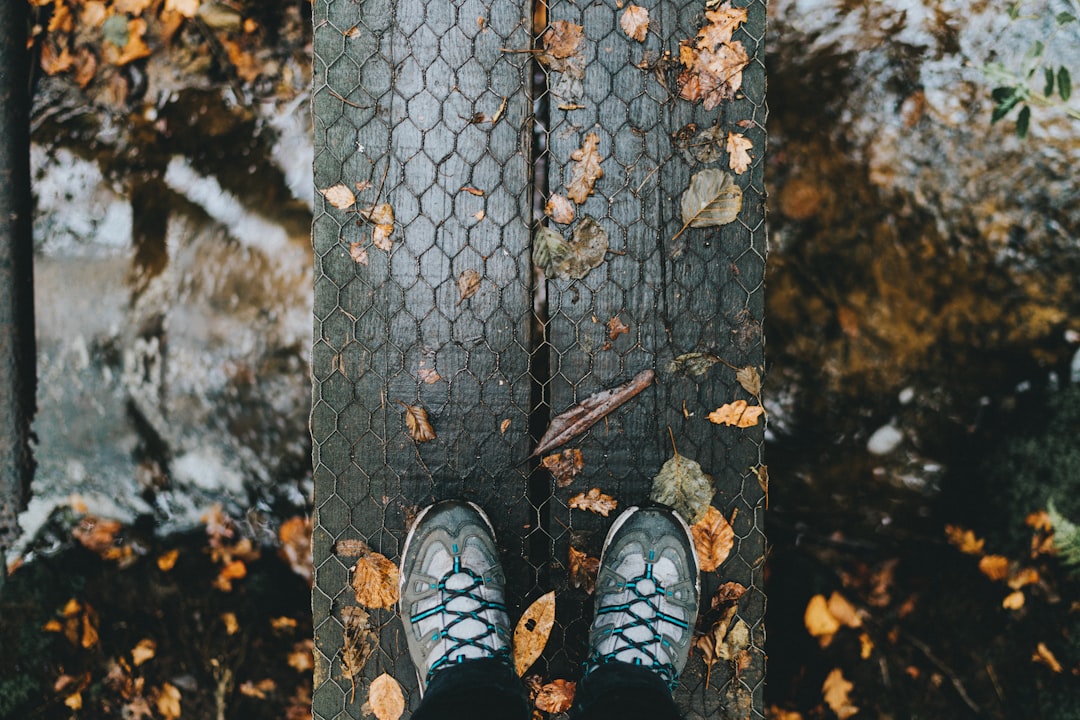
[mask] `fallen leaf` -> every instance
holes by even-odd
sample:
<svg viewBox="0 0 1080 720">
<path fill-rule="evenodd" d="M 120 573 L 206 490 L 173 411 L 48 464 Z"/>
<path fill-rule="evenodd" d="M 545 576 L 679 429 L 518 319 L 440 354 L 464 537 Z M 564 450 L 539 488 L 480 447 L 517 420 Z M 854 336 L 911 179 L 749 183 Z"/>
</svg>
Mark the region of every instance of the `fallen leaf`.
<svg viewBox="0 0 1080 720">
<path fill-rule="evenodd" d="M 224 626 L 226 635 L 231 636 L 237 633 L 240 628 L 236 614 L 232 612 L 223 612 L 219 616 Z"/>
<path fill-rule="evenodd" d="M 475 196 L 482 197 L 485 195 L 484 191 L 474 187 L 464 186 L 461 190 Z"/>
<path fill-rule="evenodd" d="M 426 384 L 433 384 L 439 381 L 441 377 L 437 371 L 433 368 L 425 367 L 424 361 L 421 361 L 418 371 L 418 378 Z"/>
<path fill-rule="evenodd" d="M 571 179 L 567 186 L 567 194 L 569 198 L 579 205 L 583 204 L 589 195 L 593 193 L 595 183 L 604 173 L 598 151 L 599 137 L 596 133 L 588 133 L 585 138 L 582 147 L 572 152 L 570 158 L 576 161 L 571 172 Z"/>
<path fill-rule="evenodd" d="M 368 180 L 364 180 L 353 183 L 357 192 L 363 192 L 373 187 L 372 181 Z"/>
<path fill-rule="evenodd" d="M 369 551 L 358 559 L 354 567 L 351 582 L 358 604 L 371 608 L 391 608 L 398 598 L 398 582 L 399 572 L 397 566 L 383 555 L 373 551 Z"/>
<path fill-rule="evenodd" d="M 761 388 L 761 378 L 757 369 L 751 366 L 747 366 L 739 369 L 736 373 L 736 380 L 747 392 L 756 398 L 760 398 Z"/>
<path fill-rule="evenodd" d="M 711 49 L 718 45 L 730 42 L 736 29 L 747 20 L 748 15 L 745 7 L 732 7 L 730 2 L 726 2 L 713 10 L 706 10 L 705 18 L 709 23 L 699 30 L 697 37 L 697 48 L 702 49 Z"/>
<path fill-rule="evenodd" d="M 320 191 L 329 203 L 333 206 L 339 209 L 346 210 L 350 208 L 355 204 L 356 200 L 354 193 L 343 182 L 320 190 Z"/>
<path fill-rule="evenodd" d="M 563 444 L 582 433 L 599 420 L 634 397 L 653 383 L 654 373 L 650 368 L 642 371 L 629 381 L 616 387 L 596 393 L 580 403 L 555 417 L 529 457 L 534 457 Z"/>
<path fill-rule="evenodd" d="M 979 570 L 992 581 L 997 581 L 1002 580 L 1008 577 L 1009 567 L 1009 561 L 1007 557 L 999 555 L 986 555 L 979 559 Z"/>
<path fill-rule="evenodd" d="M 769 477 L 767 465 L 758 465 L 750 469 L 758 480 L 760 486 L 764 495 L 765 507 L 767 510 L 769 506 Z"/>
<path fill-rule="evenodd" d="M 500 106 L 499 106 L 494 114 L 491 119 L 491 124 L 495 125 L 505 112 L 508 100 L 508 98 L 504 97 L 501 102 Z"/>
<path fill-rule="evenodd" d="M 972 530 L 965 529 L 948 523 L 945 527 L 945 531 L 948 542 L 965 554 L 981 554 L 984 546 L 984 540 L 977 538 Z"/>
<path fill-rule="evenodd" d="M 1050 532 L 1053 528 L 1053 522 L 1049 514 L 1046 510 L 1040 510 L 1030 513 L 1025 519 L 1025 524 L 1036 530 Z"/>
<path fill-rule="evenodd" d="M 765 716 L 771 720 L 803 720 L 803 716 L 798 711 L 791 711 L 775 706 L 770 706 L 767 710 Z"/>
<path fill-rule="evenodd" d="M 280 616 L 270 619 L 271 628 L 276 633 L 280 633 L 295 629 L 299 622 L 294 618 L 286 616 Z"/>
<path fill-rule="evenodd" d="M 566 252 L 553 265 L 551 269 L 555 276 L 566 279 L 582 279 L 594 268 L 602 264 L 608 249 L 608 233 L 593 218 L 586 216 L 576 226 L 569 241 L 566 245 Z"/>
<path fill-rule="evenodd" d="M 242 695 L 258 699 L 266 699 L 268 693 L 273 692 L 276 688 L 276 683 L 271 678 L 267 678 L 256 683 L 249 681 L 245 681 L 239 686 L 239 690 Z"/>
<path fill-rule="evenodd" d="M 309 638 L 304 639 L 295 643 L 287 658 L 288 665 L 298 672 L 305 673 L 313 669 L 314 665 L 314 647 L 313 640 Z"/>
<path fill-rule="evenodd" d="M 133 666 L 138 667 L 155 656 L 156 650 L 156 644 L 152 639 L 146 638 L 138 642 L 131 652 Z"/>
<path fill-rule="evenodd" d="M 552 590 L 534 601 L 524 612 L 515 627 L 513 639 L 513 655 L 516 674 L 520 677 L 541 656 L 555 621 L 555 594 Z"/>
<path fill-rule="evenodd" d="M 346 606 L 342 608 L 343 634 L 343 644 L 341 652 L 342 676 L 352 684 L 352 696 L 355 697 L 355 680 L 361 674 L 366 663 L 376 648 L 378 641 L 370 622 L 370 615 L 362 608 Z"/>
<path fill-rule="evenodd" d="M 533 263 L 547 275 L 553 275 L 556 264 L 564 258 L 569 251 L 569 244 L 560 233 L 546 227 L 540 227 L 534 237 L 532 255 Z"/>
<path fill-rule="evenodd" d="M 399 400 L 398 402 L 405 408 L 405 420 L 407 428 L 412 438 L 417 442 L 426 442 L 436 439 L 436 434 L 429 420 L 427 412 L 424 408 L 418 405 L 409 405 Z"/>
<path fill-rule="evenodd" d="M 708 353 L 695 352 L 683 354 L 678 356 L 666 366 L 666 370 L 670 373 L 684 372 L 689 375 L 694 376 L 703 376 L 712 366 L 721 361 L 718 356 Z"/>
<path fill-rule="evenodd" d="M 352 242 L 349 247 L 349 253 L 351 258 L 358 264 L 366 266 L 369 264 L 369 257 L 367 249 L 364 247 L 362 242 Z"/>
<path fill-rule="evenodd" d="M 718 588 L 711 601 L 711 606 L 714 610 L 729 606 L 738 602 L 741 597 L 746 593 L 747 588 L 740 583 L 734 581 L 730 581 L 723 584 Z"/>
<path fill-rule="evenodd" d="M 764 412 L 764 408 L 760 406 L 751 406 L 744 400 L 738 400 L 725 404 L 707 416 L 712 423 L 745 428 L 757 425 L 760 417 Z"/>
<path fill-rule="evenodd" d="M 1010 588 L 1014 590 L 1018 590 L 1026 586 L 1034 584 L 1039 581 L 1039 575 L 1037 571 L 1031 568 L 1023 568 L 1016 572 L 1016 574 L 1009 578 L 1007 583 Z"/>
<path fill-rule="evenodd" d="M 823 697 L 826 703 L 841 720 L 845 720 L 859 712 L 859 708 L 850 704 L 849 693 L 854 688 L 853 684 L 844 678 L 841 669 L 835 668 L 829 674 L 823 684 L 822 689 Z"/>
<path fill-rule="evenodd" d="M 713 227 L 728 224 L 736 219 L 742 207 L 742 190 L 736 183 L 732 175 L 716 169 L 706 169 L 692 175 L 690 185 L 681 197 L 681 209 L 684 225 L 672 239 L 676 239 L 689 227 Z"/>
<path fill-rule="evenodd" d="M 804 624 L 811 636 L 818 638 L 823 647 L 827 646 L 841 626 L 839 621 L 829 610 L 826 598 L 821 594 L 815 594 L 810 600 L 804 612 Z"/>
<path fill-rule="evenodd" d="M 300 576 L 311 587 L 313 583 L 313 562 L 311 542 L 313 528 L 311 516 L 295 516 L 282 523 L 278 533 L 280 542 L 279 554 L 289 565 L 293 572 Z"/>
<path fill-rule="evenodd" d="M 78 49 L 74 58 L 74 80 L 79 87 L 85 89 L 94 77 L 98 66 L 97 57 L 89 47 L 84 46 Z"/>
<path fill-rule="evenodd" d="M 499 429 L 501 434 L 505 434 L 509 428 L 511 424 L 511 419 L 506 417 L 500 424 Z"/>
<path fill-rule="evenodd" d="M 53 38 L 49 38 L 41 45 L 40 66 L 47 75 L 56 75 L 68 71 L 73 66 L 75 58 L 66 46 L 60 47 Z"/>
<path fill-rule="evenodd" d="M 553 193 L 545 205 L 545 213 L 555 222 L 561 224 L 568 224 L 574 221 L 576 213 L 574 204 L 568 199 L 562 195 Z"/>
<path fill-rule="evenodd" d="M 541 463 L 555 478 L 557 487 L 564 487 L 570 485 L 577 474 L 584 468 L 583 453 L 577 449 L 569 449 L 562 452 L 546 456 L 542 459 Z"/>
<path fill-rule="evenodd" d="M 747 170 L 752 163 L 752 159 L 747 151 L 752 149 L 753 145 L 751 141 L 745 138 L 744 134 L 729 132 L 727 136 L 727 144 L 726 148 L 729 155 L 729 168 L 737 174 L 741 174 Z"/>
<path fill-rule="evenodd" d="M 583 26 L 561 20 L 557 20 L 550 23 L 548 28 L 541 37 L 542 51 L 538 56 L 539 60 L 553 69 L 563 71 L 566 66 L 566 61 L 576 55 L 579 46 L 583 38 Z"/>
<path fill-rule="evenodd" d="M 83 649 L 90 649 L 96 646 L 99 641 L 99 619 L 97 613 L 86 603 L 81 618 L 81 631 L 80 644 Z"/>
<path fill-rule="evenodd" d="M 617 508 L 618 502 L 612 496 L 602 493 L 599 488 L 592 488 L 586 493 L 579 493 L 569 499 L 569 507 L 573 509 L 586 510 L 600 515 L 604 517 L 608 517 L 609 513 Z"/>
<path fill-rule="evenodd" d="M 486 215 L 486 211 L 482 209 L 473 214 L 473 217 L 478 221 L 483 220 Z"/>
<path fill-rule="evenodd" d="M 1039 642 L 1037 646 L 1036 653 L 1032 656 L 1032 660 L 1036 662 L 1041 662 L 1051 669 L 1055 673 L 1062 673 L 1063 667 L 1052 652 L 1044 642 Z"/>
<path fill-rule="evenodd" d="M 219 572 L 213 583 L 214 587 L 224 592 L 229 592 L 233 589 L 232 581 L 245 577 L 247 573 L 247 569 L 243 560 L 235 559 L 225 564 Z"/>
<path fill-rule="evenodd" d="M 613 341 L 620 335 L 629 333 L 629 328 L 621 319 L 618 315 L 617 315 L 610 318 L 607 324 L 608 328 L 608 333 L 609 339 Z"/>
<path fill-rule="evenodd" d="M 405 706 L 403 694 L 399 683 L 392 677 L 384 672 L 373 680 L 370 687 L 368 703 L 377 720 L 398 720 L 404 711 Z"/>
<path fill-rule="evenodd" d="M 629 5 L 623 13 L 620 19 L 620 25 L 624 32 L 632 39 L 638 41 L 644 41 L 648 30 L 649 22 L 649 14 L 646 8 L 636 5 Z"/>
<path fill-rule="evenodd" d="M 551 713 L 560 713 L 568 711 L 572 704 L 576 689 L 576 682 L 558 679 L 541 686 L 535 700 L 535 707 L 540 710 Z"/>
<path fill-rule="evenodd" d="M 864 632 L 859 635 L 860 645 L 860 658 L 864 660 L 869 659 L 874 649 L 874 644 L 868 633 Z"/>
<path fill-rule="evenodd" d="M 181 695 L 180 690 L 166 681 L 161 687 L 157 694 L 156 703 L 157 713 L 166 720 L 176 720 L 181 717 Z"/>
<path fill-rule="evenodd" d="M 394 229 L 394 214 L 392 206 L 387 203 L 380 203 L 358 211 L 362 218 L 375 225 L 372 238 L 373 244 L 379 249 L 385 252 L 389 252 L 392 246 L 392 241 L 390 237 Z"/>
<path fill-rule="evenodd" d="M 1011 593 L 1003 599 L 1002 606 L 1004 609 L 1013 610 L 1019 610 L 1025 605 L 1025 597 L 1022 591 L 1017 590 Z"/>
<path fill-rule="evenodd" d="M 688 152 L 693 159 L 706 164 L 718 161 L 725 154 L 725 139 L 724 130 L 718 124 L 703 130 L 690 138 L 679 137 L 679 146 Z M 692 125 L 695 129 L 697 125 Z"/>
<path fill-rule="evenodd" d="M 163 572 L 169 572 L 174 568 L 179 556 L 179 549 L 172 549 L 160 555 L 156 561 L 158 568 Z"/>
<path fill-rule="evenodd" d="M 717 569 L 725 562 L 734 546 L 734 532 L 732 526 L 718 509 L 710 505 L 707 509 L 703 517 L 690 528 L 701 572 L 711 572 Z"/>
<path fill-rule="evenodd" d="M 568 547 L 569 564 L 569 583 L 572 588 L 582 589 L 590 595 L 594 592 L 599 566 L 599 559 L 577 550 L 572 546 Z"/>
<path fill-rule="evenodd" d="M 653 480 L 650 496 L 652 500 L 672 507 L 691 525 L 701 521 L 706 515 L 714 493 L 713 480 L 711 476 L 705 473 L 697 462 L 681 455 L 676 451 L 670 459 L 665 462 Z"/>
<path fill-rule="evenodd" d="M 81 692 L 77 692 L 67 696 L 64 701 L 65 705 L 73 710 L 77 710 L 81 709 L 83 704 L 82 699 Z"/>
<path fill-rule="evenodd" d="M 837 591 L 833 591 L 830 596 L 827 602 L 828 611 L 844 626 L 852 628 L 857 628 L 862 626 L 862 616 L 852 603 Z"/>
<path fill-rule="evenodd" d="M 732 33 L 746 18 L 746 8 L 733 8 L 728 1 L 716 9 L 706 11 L 707 24 L 699 30 L 696 43 L 685 41 L 680 44 L 679 59 L 684 68 L 679 77 L 680 97 L 693 102 L 701 100 L 706 110 L 710 110 L 723 101 L 732 99 L 742 85 L 742 71 L 750 60 L 742 43 L 732 39 Z"/>
<path fill-rule="evenodd" d="M 457 285 L 460 296 L 457 305 L 459 305 L 467 299 L 473 296 L 479 290 L 481 283 L 481 277 L 480 273 L 473 269 L 467 269 L 460 274 L 457 280 Z"/>
<path fill-rule="evenodd" d="M 341 539 L 336 542 L 334 546 L 334 553 L 341 556 L 348 557 L 362 557 L 371 552 L 370 548 L 365 541 L 355 539 Z"/>
</svg>

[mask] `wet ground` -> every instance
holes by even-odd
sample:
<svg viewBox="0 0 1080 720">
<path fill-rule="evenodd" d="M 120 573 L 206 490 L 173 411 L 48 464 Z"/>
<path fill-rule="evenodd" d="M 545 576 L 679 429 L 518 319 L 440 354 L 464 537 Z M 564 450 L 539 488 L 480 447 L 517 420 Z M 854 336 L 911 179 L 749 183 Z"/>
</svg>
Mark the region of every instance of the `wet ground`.
<svg viewBox="0 0 1080 720">
<path fill-rule="evenodd" d="M 876 717 L 1080 717 L 1072 687 L 1077 671 L 1078 583 L 1053 556 L 1033 555 L 1027 516 L 1055 498 L 1059 511 L 1080 520 L 1079 401 L 1069 382 L 1080 336 L 1077 162 L 1080 125 L 1057 107 L 1035 107 L 1027 140 L 1014 136 L 1015 114 L 992 126 L 987 61 L 1022 69 L 1026 51 L 1042 37 L 1055 68 L 1080 57 L 1077 26 L 1058 32 L 1044 22 L 1069 4 L 1011 22 L 1004 3 L 875 3 L 786 1 L 770 3 L 768 168 L 771 208 L 767 305 L 770 502 L 768 705 L 808 717 L 833 717 L 821 687 L 834 667 L 852 684 L 849 703 Z M 115 71 L 85 93 L 57 78 L 39 78 L 35 115 L 39 365 L 38 476 L 28 559 L 4 587 L 4 644 L 21 649 L 4 668 L 0 716 L 69 717 L 77 693 L 84 717 L 108 717 L 141 697 L 156 710 L 169 685 L 181 692 L 184 717 L 279 717 L 302 703 L 306 673 L 289 662 L 311 629 L 306 584 L 277 553 L 280 524 L 309 503 L 308 438 L 310 307 L 310 143 L 305 104 L 307 36 L 300 8 L 289 4 L 248 33 L 241 24 L 209 32 L 237 44 L 262 71 L 247 78 L 217 55 L 203 30 L 184 30 L 142 70 Z M 216 501 L 261 552 L 228 591 L 214 586 L 227 564 L 199 517 Z M 842 627 L 826 647 L 806 630 L 804 612 L 813 596 L 837 591 L 861 611 L 859 628 Z M 89 546 L 72 535 L 72 508 L 125 521 L 123 530 Z M 1016 591 L 978 569 L 986 554 L 1008 558 L 1010 578 L 1029 566 L 1039 578 Z M 964 553 L 945 538 L 947 524 L 970 529 L 987 544 L 981 553 Z M 151 636 L 156 657 L 136 666 L 132 648 Z M 229 611 L 236 617 L 238 642 L 222 642 Z M 173 570 L 157 564 L 172 549 L 180 550 Z M 1015 591 L 1025 598 L 1018 609 L 1001 605 Z M 87 624 L 100 636 L 86 647 Z"/>
</svg>

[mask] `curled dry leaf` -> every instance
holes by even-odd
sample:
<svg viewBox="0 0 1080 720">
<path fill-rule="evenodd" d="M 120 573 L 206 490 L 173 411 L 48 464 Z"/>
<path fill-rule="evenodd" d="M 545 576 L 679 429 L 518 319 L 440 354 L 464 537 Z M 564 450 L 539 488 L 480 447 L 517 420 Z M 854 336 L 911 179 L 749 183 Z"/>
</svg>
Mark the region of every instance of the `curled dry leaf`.
<svg viewBox="0 0 1080 720">
<path fill-rule="evenodd" d="M 761 378 L 757 369 L 751 366 L 747 366 L 739 369 L 736 374 L 736 379 L 745 390 L 756 398 L 760 398 L 761 386 Z"/>
<path fill-rule="evenodd" d="M 457 305 L 476 294 L 481 284 L 481 276 L 479 272 L 471 268 L 462 272 L 457 279 L 457 285 L 460 296 Z"/>
<path fill-rule="evenodd" d="M 609 339 L 613 341 L 620 335 L 629 333 L 629 328 L 621 319 L 618 315 L 617 315 L 610 318 L 607 324 Z"/>
<path fill-rule="evenodd" d="M 585 431 L 595 423 L 651 385 L 654 378 L 654 372 L 649 368 L 638 373 L 635 377 L 619 386 L 596 393 L 580 403 L 555 417 L 542 437 L 530 457 L 539 455 L 570 440 Z"/>
<path fill-rule="evenodd" d="M 623 30 L 630 38 L 640 42 L 644 40 L 648 31 L 649 21 L 649 14 L 646 8 L 636 5 L 628 5 L 620 19 L 620 25 Z"/>
<path fill-rule="evenodd" d="M 825 702 L 841 720 L 845 720 L 859 712 L 859 708 L 851 704 L 849 694 L 853 688 L 853 684 L 845 679 L 840 668 L 834 668 L 829 674 L 823 683 L 822 692 Z"/>
<path fill-rule="evenodd" d="M 745 586 L 737 582 L 730 581 L 723 584 L 718 588 L 711 601 L 711 607 L 715 610 L 729 607 L 737 603 L 747 590 Z"/>
<path fill-rule="evenodd" d="M 582 589 L 589 594 L 594 593 L 599 566 L 599 559 L 590 556 L 569 545 L 568 552 L 568 565 L 570 586 L 573 588 Z"/>
<path fill-rule="evenodd" d="M 585 138 L 582 147 L 571 153 L 571 159 L 576 161 L 572 169 L 571 179 L 567 186 L 569 198 L 579 205 L 584 203 L 587 197 L 593 193 L 595 183 L 604 173 L 598 151 L 599 137 L 596 133 L 588 133 Z"/>
<path fill-rule="evenodd" d="M 750 406 L 745 400 L 737 400 L 722 406 L 708 415 L 708 419 L 713 423 L 744 428 L 756 425 L 765 408 L 761 406 Z"/>
<path fill-rule="evenodd" d="M 705 517 L 710 506 L 714 490 L 712 477 L 704 472 L 698 462 L 675 453 L 661 468 L 653 480 L 650 498 L 655 501 L 672 507 L 686 519 L 689 524 L 694 525 Z"/>
<path fill-rule="evenodd" d="M 358 559 L 353 569 L 351 584 L 359 604 L 371 608 L 389 608 L 398 600 L 398 582 L 399 572 L 396 565 L 379 552 L 369 551 Z"/>
<path fill-rule="evenodd" d="M 499 428 L 500 434 L 505 434 L 509 428 L 511 424 L 511 418 L 506 418 L 501 421 Z"/>
<path fill-rule="evenodd" d="M 412 438 L 417 442 L 427 442 L 435 439 L 436 435 L 428 417 L 427 411 L 422 407 L 418 405 L 409 405 L 399 400 L 398 402 L 405 408 L 405 420 L 407 428 Z"/>
<path fill-rule="evenodd" d="M 555 621 L 555 594 L 552 590 L 534 601 L 524 612 L 515 627 L 513 639 L 513 652 L 515 671 L 519 677 L 541 656 Z"/>
<path fill-rule="evenodd" d="M 535 707 L 540 710 L 551 713 L 560 713 L 568 711 L 572 704 L 576 689 L 576 682 L 558 679 L 542 686 L 536 695 Z"/>
<path fill-rule="evenodd" d="M 372 238 L 373 244 L 379 249 L 389 253 L 393 242 L 390 237 L 394 229 L 394 212 L 392 206 L 387 203 L 381 203 L 359 210 L 359 214 L 366 220 L 375 225 Z"/>
<path fill-rule="evenodd" d="M 701 519 L 690 527 L 701 571 L 706 572 L 711 572 L 715 570 L 726 561 L 734 545 L 734 530 L 722 513 L 714 507 L 710 505 Z"/>
<path fill-rule="evenodd" d="M 404 711 L 405 704 L 403 694 L 399 683 L 392 677 L 384 672 L 372 681 L 369 691 L 368 703 L 377 720 L 398 720 Z"/>
<path fill-rule="evenodd" d="M 736 184 L 733 176 L 717 169 L 705 169 L 692 176 L 690 185 L 681 197 L 681 209 L 684 225 L 672 239 L 677 239 L 687 227 L 713 227 L 728 224 L 736 219 L 742 207 L 742 189 Z"/>
<path fill-rule="evenodd" d="M 618 502 L 612 496 L 602 493 L 599 488 L 592 488 L 586 493 L 579 493 L 569 499 L 569 507 L 573 509 L 586 510 L 607 517 L 609 513 L 617 508 Z"/>
<path fill-rule="evenodd" d="M 542 459 L 541 463 L 555 478 L 557 487 L 564 487 L 571 484 L 575 476 L 584 468 L 583 453 L 577 449 L 569 449 L 562 452 L 546 456 Z"/>
<path fill-rule="evenodd" d="M 758 465 L 750 469 L 758 480 L 760 486 L 764 495 L 765 507 L 767 510 L 769 506 L 769 484 L 768 465 Z"/>
<path fill-rule="evenodd" d="M 729 155 L 729 168 L 737 174 L 741 174 L 747 170 L 752 163 L 752 159 L 747 151 L 752 149 L 753 145 L 751 141 L 745 138 L 744 134 L 729 132 L 727 136 L 727 151 Z"/>
<path fill-rule="evenodd" d="M 330 204 L 339 209 L 346 210 L 352 207 L 356 201 L 355 195 L 349 187 L 342 183 L 341 183 L 319 190 Z"/>
<path fill-rule="evenodd" d="M 568 224 L 574 221 L 576 213 L 574 204 L 564 196 L 559 194 L 552 194 L 545 206 L 545 213 L 555 222 L 561 224 Z"/>
<path fill-rule="evenodd" d="M 1008 580 L 1008 586 L 1014 590 L 1018 590 L 1026 586 L 1039 582 L 1039 576 L 1037 571 L 1031 568 L 1024 568 L 1019 570 L 1012 576 Z"/>
</svg>

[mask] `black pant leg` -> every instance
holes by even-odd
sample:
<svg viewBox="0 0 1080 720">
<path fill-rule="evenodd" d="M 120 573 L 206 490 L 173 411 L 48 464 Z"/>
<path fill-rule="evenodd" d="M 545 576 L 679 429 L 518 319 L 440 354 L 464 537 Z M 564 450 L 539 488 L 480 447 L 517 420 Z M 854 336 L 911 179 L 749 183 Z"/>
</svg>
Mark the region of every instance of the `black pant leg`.
<svg viewBox="0 0 1080 720">
<path fill-rule="evenodd" d="M 417 710 L 412 716 L 412 720 L 528 720 L 530 713 L 526 692 L 520 680 L 508 664 L 498 659 L 478 659 L 447 667 L 434 675 Z"/>
<path fill-rule="evenodd" d="M 571 720 L 682 720 L 666 682 L 652 670 L 626 663 L 612 662 L 600 666 L 594 670 L 578 684 L 574 705 L 570 712 Z"/>
</svg>

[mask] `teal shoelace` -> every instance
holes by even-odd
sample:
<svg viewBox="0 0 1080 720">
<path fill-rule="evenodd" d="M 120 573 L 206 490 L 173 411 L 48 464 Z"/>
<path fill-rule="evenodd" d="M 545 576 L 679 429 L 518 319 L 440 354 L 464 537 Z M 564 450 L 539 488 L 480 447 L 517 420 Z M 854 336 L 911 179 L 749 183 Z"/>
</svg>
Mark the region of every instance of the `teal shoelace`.
<svg viewBox="0 0 1080 720">
<path fill-rule="evenodd" d="M 430 682 L 434 674 L 445 666 L 459 662 L 451 659 L 454 654 L 468 647 L 473 647 L 482 650 L 485 655 L 503 659 L 509 663 L 509 650 L 495 651 L 482 641 L 494 635 L 506 634 L 506 629 L 494 625 L 483 618 L 480 613 L 487 610 L 507 611 L 504 603 L 491 601 L 483 597 L 479 592 L 484 583 L 484 578 L 468 568 L 461 568 L 460 557 L 455 555 L 453 569 L 432 587 L 440 591 L 443 599 L 440 604 L 410 617 L 412 624 L 443 612 L 451 618 L 444 627 L 436 631 L 432 638 L 433 642 L 448 638 L 452 642 L 448 650 L 432 664 L 427 673 L 426 680 Z M 473 637 L 458 637 L 453 632 L 456 627 L 469 620 L 473 620 L 484 624 L 485 632 Z M 467 575 L 471 580 L 469 585 L 460 589 L 447 587 L 447 582 L 452 575 Z M 450 603 L 464 597 L 477 605 L 473 610 L 465 611 L 449 608 Z M 453 549 L 457 551 L 456 544 Z"/>
<path fill-rule="evenodd" d="M 662 676 L 673 691 L 677 683 L 678 675 L 673 664 L 660 659 L 654 649 L 658 644 L 668 648 L 672 647 L 670 641 L 659 632 L 659 623 L 663 621 L 684 629 L 688 629 L 688 623 L 660 610 L 660 599 L 671 595 L 653 576 L 653 563 L 647 563 L 643 574 L 627 581 L 622 587 L 632 593 L 634 597 L 626 602 L 602 606 L 597 609 L 597 615 L 616 613 L 625 613 L 631 618 L 628 622 L 610 629 L 609 634 L 617 639 L 616 647 L 612 651 L 592 656 L 587 664 L 587 672 L 605 663 L 618 662 L 617 655 L 628 650 L 633 650 L 648 658 L 649 662 L 643 661 L 642 657 L 635 657 L 632 664 L 649 668 Z M 644 628 L 650 631 L 651 637 L 640 641 L 627 636 L 628 632 L 637 628 Z M 642 602 L 651 609 L 653 615 L 645 617 L 634 606 L 641 607 Z M 651 592 L 643 592 L 638 586 L 647 580 L 652 586 Z"/>
</svg>

